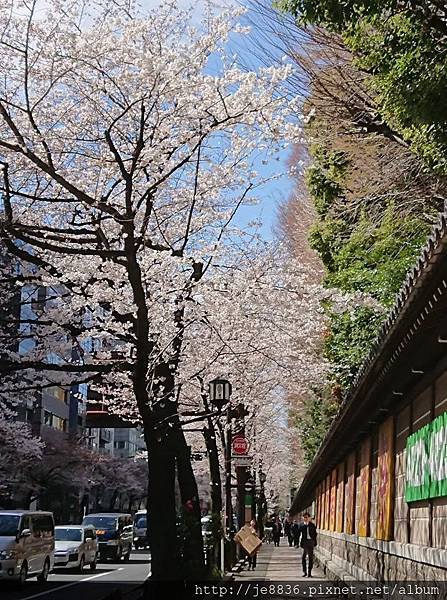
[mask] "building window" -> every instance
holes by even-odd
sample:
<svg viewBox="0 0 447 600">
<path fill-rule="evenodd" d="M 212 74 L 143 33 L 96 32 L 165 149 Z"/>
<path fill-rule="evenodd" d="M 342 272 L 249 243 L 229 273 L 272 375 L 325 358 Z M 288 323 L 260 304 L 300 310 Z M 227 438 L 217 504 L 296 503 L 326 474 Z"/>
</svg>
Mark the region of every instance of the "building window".
<svg viewBox="0 0 447 600">
<path fill-rule="evenodd" d="M 53 427 L 61 431 L 66 431 L 66 420 L 55 415 L 53 415 Z"/>
<path fill-rule="evenodd" d="M 44 413 L 44 425 L 51 427 L 64 432 L 67 430 L 67 424 L 66 419 L 64 419 L 55 415 L 50 412 L 45 410 Z"/>
</svg>

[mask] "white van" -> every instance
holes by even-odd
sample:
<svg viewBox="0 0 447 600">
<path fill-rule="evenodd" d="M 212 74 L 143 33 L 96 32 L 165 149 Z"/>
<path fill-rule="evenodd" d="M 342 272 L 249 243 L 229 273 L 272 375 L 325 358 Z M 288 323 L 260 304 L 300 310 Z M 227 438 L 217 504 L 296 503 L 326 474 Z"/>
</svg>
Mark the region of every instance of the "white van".
<svg viewBox="0 0 447 600">
<path fill-rule="evenodd" d="M 22 584 L 29 577 L 37 576 L 38 582 L 45 582 L 53 567 L 54 555 L 54 523 L 53 514 L 49 512 L 16 510 L 12 511 L 1 510 L 0 515 L 0 580 L 15 580 Z"/>
<path fill-rule="evenodd" d="M 62 525 L 55 528 L 55 540 L 54 567 L 74 568 L 82 573 L 85 565 L 88 564 L 91 570 L 95 570 L 97 565 L 98 551 L 98 544 L 95 530 L 93 526 L 71 525 Z"/>
</svg>

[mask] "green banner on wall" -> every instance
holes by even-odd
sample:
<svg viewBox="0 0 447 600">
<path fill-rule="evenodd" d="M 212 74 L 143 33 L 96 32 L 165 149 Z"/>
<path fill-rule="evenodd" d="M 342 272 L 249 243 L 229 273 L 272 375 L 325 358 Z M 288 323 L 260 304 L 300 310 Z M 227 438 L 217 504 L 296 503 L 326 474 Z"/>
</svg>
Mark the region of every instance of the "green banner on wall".
<svg viewBox="0 0 447 600">
<path fill-rule="evenodd" d="M 447 411 L 430 423 L 426 425 L 407 438 L 406 449 L 406 479 L 405 500 L 409 502 L 447 495 Z"/>
</svg>

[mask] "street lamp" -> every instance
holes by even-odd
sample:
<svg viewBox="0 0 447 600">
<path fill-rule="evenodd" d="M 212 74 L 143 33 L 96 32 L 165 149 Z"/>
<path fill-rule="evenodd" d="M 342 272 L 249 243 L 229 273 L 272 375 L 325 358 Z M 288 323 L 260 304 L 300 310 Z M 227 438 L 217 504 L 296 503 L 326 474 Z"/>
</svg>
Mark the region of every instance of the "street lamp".
<svg viewBox="0 0 447 600">
<path fill-rule="evenodd" d="M 232 513 L 231 478 L 231 449 L 232 439 L 231 424 L 232 414 L 230 400 L 232 391 L 232 387 L 229 381 L 221 378 L 217 378 L 209 382 L 209 395 L 210 403 L 217 408 L 220 413 L 224 405 L 228 405 L 226 413 L 227 421 L 227 428 L 225 450 L 225 488 L 226 494 L 225 511 L 222 515 L 223 525 L 228 527 L 229 536 L 231 537 Z M 224 572 L 225 563 L 224 550 L 224 535 L 221 536 L 221 571 Z"/>
<path fill-rule="evenodd" d="M 216 378 L 209 383 L 209 394 L 210 402 L 220 410 L 229 402 L 231 395 L 232 391 L 232 387 L 229 381 L 220 378 Z"/>
</svg>

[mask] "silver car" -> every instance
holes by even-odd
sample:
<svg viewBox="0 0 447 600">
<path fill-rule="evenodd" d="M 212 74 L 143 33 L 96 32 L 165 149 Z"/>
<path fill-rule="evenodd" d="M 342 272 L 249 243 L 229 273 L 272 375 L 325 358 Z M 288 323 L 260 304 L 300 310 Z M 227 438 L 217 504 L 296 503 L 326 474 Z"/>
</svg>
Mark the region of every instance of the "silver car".
<svg viewBox="0 0 447 600">
<path fill-rule="evenodd" d="M 42 583 L 46 581 L 49 573 L 53 566 L 54 538 L 54 521 L 52 513 L 39 511 L 27 511 L 17 510 L 15 511 L 0 511 L 0 580 L 14 580 L 22 584 L 29 577 L 37 576 L 38 581 Z"/>
<path fill-rule="evenodd" d="M 95 570 L 97 565 L 98 549 L 98 545 L 95 528 L 91 526 L 75 525 L 63 525 L 55 527 L 55 540 L 54 567 L 75 568 L 81 573 L 87 563 L 91 570 Z"/>
<path fill-rule="evenodd" d="M 134 537 L 133 541 L 136 549 L 143 548 L 149 546 L 149 542 L 147 528 L 147 510 L 140 510 L 135 514 L 134 518 L 134 522 L 133 533 Z"/>
</svg>

